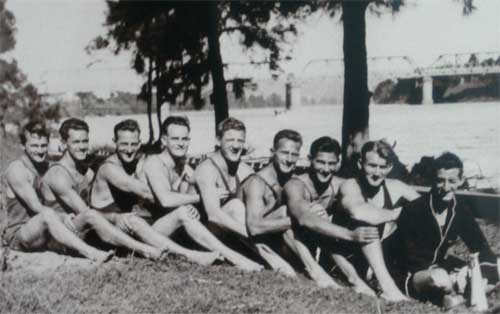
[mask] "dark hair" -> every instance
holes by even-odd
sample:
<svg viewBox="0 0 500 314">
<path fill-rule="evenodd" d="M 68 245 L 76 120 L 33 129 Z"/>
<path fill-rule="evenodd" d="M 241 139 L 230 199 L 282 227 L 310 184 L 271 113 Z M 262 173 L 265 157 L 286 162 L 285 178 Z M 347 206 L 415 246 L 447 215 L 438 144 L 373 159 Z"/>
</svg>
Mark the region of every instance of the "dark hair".
<svg viewBox="0 0 500 314">
<path fill-rule="evenodd" d="M 456 155 L 450 152 L 445 152 L 442 154 L 434 160 L 432 170 L 433 168 L 433 178 L 436 178 L 437 172 L 441 169 L 447 170 L 457 168 L 455 169 L 459 169 L 459 174 L 461 178 L 463 171 L 463 164 L 460 158 Z"/>
<path fill-rule="evenodd" d="M 243 122 L 237 119 L 232 117 L 227 118 L 221 122 L 219 124 L 217 128 L 217 137 L 222 137 L 222 136 L 226 131 L 231 130 L 235 130 L 242 131 L 246 132 L 246 128 Z"/>
<path fill-rule="evenodd" d="M 328 136 L 324 136 L 315 140 L 311 145 L 309 155 L 310 153 L 310 158 L 315 158 L 319 152 L 325 152 L 334 153 L 338 157 L 341 153 L 341 149 L 340 145 L 338 141 Z"/>
<path fill-rule="evenodd" d="M 26 142 L 27 140 L 26 136 L 26 133 L 35 134 L 39 136 L 40 137 L 44 137 L 49 138 L 49 133 L 44 122 L 37 120 L 33 120 L 28 122 L 28 123 L 24 125 L 19 135 L 20 141 L 23 146 Z"/>
<path fill-rule="evenodd" d="M 288 139 L 302 145 L 303 142 L 302 137 L 297 131 L 289 129 L 285 129 L 278 131 L 275 135 L 273 141 L 273 147 L 276 149 L 278 146 L 280 140 L 283 139 Z"/>
<path fill-rule="evenodd" d="M 129 131 L 133 132 L 137 131 L 140 135 L 140 129 L 139 125 L 137 121 L 132 119 L 125 119 L 115 125 L 114 130 L 114 135 L 116 140 L 118 137 L 118 132 L 121 131 Z"/>
<path fill-rule="evenodd" d="M 69 118 L 63 122 L 59 129 L 60 137 L 61 135 L 62 140 L 67 140 L 69 137 L 69 131 L 70 129 L 77 130 L 83 130 L 87 132 L 89 132 L 89 128 L 88 124 L 84 121 L 80 119 L 74 118 Z"/>
<path fill-rule="evenodd" d="M 161 128 L 161 133 L 162 135 L 167 134 L 168 127 L 173 124 L 187 127 L 188 131 L 190 131 L 190 124 L 189 119 L 185 116 L 168 116 L 163 122 Z"/>
<path fill-rule="evenodd" d="M 391 145 L 384 140 L 380 140 L 376 141 L 369 141 L 364 144 L 361 150 L 361 159 L 363 163 L 366 159 L 367 152 L 375 152 L 382 158 L 386 160 L 388 164 L 393 165 L 398 162 L 398 158 L 393 149 Z"/>
</svg>

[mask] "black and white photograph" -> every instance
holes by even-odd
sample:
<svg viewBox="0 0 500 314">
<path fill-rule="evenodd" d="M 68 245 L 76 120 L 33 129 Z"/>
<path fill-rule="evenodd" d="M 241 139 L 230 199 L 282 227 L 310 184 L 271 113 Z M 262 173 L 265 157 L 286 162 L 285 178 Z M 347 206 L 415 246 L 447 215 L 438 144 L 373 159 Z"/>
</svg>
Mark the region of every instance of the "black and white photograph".
<svg viewBox="0 0 500 314">
<path fill-rule="evenodd" d="M 0 313 L 389 313 L 500 313 L 500 0 L 0 0 Z"/>
</svg>

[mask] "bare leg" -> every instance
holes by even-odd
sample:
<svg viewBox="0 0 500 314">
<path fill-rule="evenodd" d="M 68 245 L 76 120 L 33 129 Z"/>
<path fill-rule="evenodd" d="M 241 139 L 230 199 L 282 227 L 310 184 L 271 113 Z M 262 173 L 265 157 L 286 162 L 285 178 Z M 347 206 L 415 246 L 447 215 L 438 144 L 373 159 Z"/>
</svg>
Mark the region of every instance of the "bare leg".
<svg viewBox="0 0 500 314">
<path fill-rule="evenodd" d="M 205 252 L 190 250 L 183 247 L 174 242 L 168 237 L 163 235 L 153 228 L 143 219 L 133 215 L 129 215 L 127 218 L 127 225 L 141 240 L 150 245 L 163 250 L 164 251 L 169 251 L 184 256 L 189 260 L 202 265 L 211 265 L 219 258 L 220 254 L 217 252 Z"/>
<path fill-rule="evenodd" d="M 121 246 L 137 252 L 143 256 L 150 259 L 156 260 L 160 258 L 163 252 L 162 250 L 140 242 L 134 239 L 122 231 L 111 224 L 104 216 L 93 210 L 89 210 L 77 215 L 72 221 L 76 229 L 80 231 L 85 229 L 86 225 L 94 229 L 102 240 L 110 244 L 117 246 Z"/>
<path fill-rule="evenodd" d="M 110 259 L 112 252 L 107 252 L 99 250 L 87 244 L 83 241 L 65 226 L 60 217 L 55 212 L 45 211 L 31 218 L 26 224 L 22 226 L 19 232 L 20 240 L 26 248 L 37 249 L 44 248 L 51 237 L 56 241 L 66 247 L 72 249 L 89 259 L 98 263 L 104 262 Z"/>
<path fill-rule="evenodd" d="M 376 297 L 375 293 L 359 276 L 357 272 L 353 266 L 344 256 L 337 254 L 331 254 L 331 257 L 336 264 L 347 278 L 347 279 L 353 286 L 354 290 L 358 293 L 362 293 L 371 296 Z"/>
<path fill-rule="evenodd" d="M 292 230 L 287 230 L 284 234 L 284 238 L 286 243 L 297 255 L 303 263 L 308 274 L 320 287 L 342 288 L 339 284 L 335 282 L 333 278 L 327 274 L 325 270 L 318 264 L 307 247 L 300 241 L 296 239 L 294 235 Z"/>
<path fill-rule="evenodd" d="M 381 297 L 389 301 L 397 302 L 401 301 L 405 301 L 409 300 L 398 288 L 389 273 L 386 266 L 383 255 L 381 246 L 381 242 L 377 240 L 362 246 L 362 251 L 369 264 L 373 271 L 378 281 L 383 292 Z"/>
<path fill-rule="evenodd" d="M 264 259 L 271 267 L 273 269 L 285 275 L 292 277 L 296 277 L 296 274 L 293 268 L 280 256 L 265 244 L 259 242 L 256 246 L 260 254 Z"/>
<path fill-rule="evenodd" d="M 191 218 L 187 213 L 187 208 L 182 206 L 158 220 L 153 226 L 153 228 L 164 236 L 168 236 L 183 225 L 187 233 L 194 241 L 206 248 L 213 251 L 218 252 L 232 263 L 238 267 L 245 270 L 259 270 L 263 267 L 240 254 L 232 250 L 225 245 L 212 234 L 199 220 Z"/>
</svg>

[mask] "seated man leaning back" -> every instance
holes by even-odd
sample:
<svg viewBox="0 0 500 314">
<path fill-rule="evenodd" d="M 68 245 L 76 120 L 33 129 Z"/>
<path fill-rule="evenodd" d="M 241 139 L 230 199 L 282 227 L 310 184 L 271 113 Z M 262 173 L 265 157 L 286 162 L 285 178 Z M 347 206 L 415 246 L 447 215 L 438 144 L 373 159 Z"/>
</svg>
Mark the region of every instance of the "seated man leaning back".
<svg viewBox="0 0 500 314">
<path fill-rule="evenodd" d="M 294 130 L 284 129 L 276 133 L 273 140 L 272 154 L 269 164 L 256 173 L 249 176 L 242 186 L 244 200 L 246 208 L 246 223 L 249 236 L 258 248 L 260 254 L 272 268 L 291 276 L 295 276 L 295 271 L 286 259 L 294 259 L 286 243 L 285 235 L 290 232 L 291 221 L 287 214 L 286 206 L 282 201 L 283 186 L 291 178 L 300 155 L 300 149 L 302 145 L 302 136 Z"/>
<path fill-rule="evenodd" d="M 186 156 L 190 141 L 190 123 L 186 117 L 178 116 L 170 116 L 162 123 L 161 134 L 162 151 L 158 154 L 149 155 L 144 162 L 144 169 L 141 180 L 148 185 L 154 195 L 155 203 L 150 206 L 146 206 L 155 221 L 153 227 L 164 236 L 168 236 L 179 227 L 183 227 L 189 237 L 203 247 L 219 253 L 231 263 L 244 270 L 255 270 L 260 269 L 259 265 L 233 250 L 229 248 L 216 238 L 199 220 L 200 216 L 194 205 L 200 204 L 200 196 L 196 191 L 193 184 L 193 170 L 186 162 Z M 216 189 L 213 196 L 217 199 L 225 198 L 227 194 L 226 189 Z"/>
<path fill-rule="evenodd" d="M 202 200 L 203 212 L 208 228 L 226 245 L 263 265 L 269 266 L 259 253 L 259 249 L 251 241 L 248 237 L 246 222 L 246 210 L 242 200 L 242 194 L 241 183 L 254 171 L 251 167 L 240 161 L 246 138 L 246 128 L 242 121 L 230 117 L 221 122 L 217 128 L 217 139 L 219 148 L 200 163 L 195 172 L 194 178 Z M 217 189 L 223 189 L 228 192 L 228 197 L 224 199 L 219 199 Z"/>
<path fill-rule="evenodd" d="M 126 233 L 137 237 L 142 241 L 154 247 L 184 256 L 194 262 L 204 265 L 212 264 L 218 258 L 218 252 L 204 252 L 189 250 L 177 244 L 167 237 L 172 231 L 161 227 L 179 227 L 183 225 L 189 225 L 190 220 L 196 220 L 196 210 L 191 210 L 187 208 L 179 208 L 176 212 L 168 214 L 158 219 L 152 226 L 140 216 L 140 211 L 134 210 L 143 201 L 153 203 L 156 199 L 147 183 L 140 180 L 144 174 L 145 155 L 140 153 L 141 142 L 140 137 L 140 129 L 137 121 L 130 119 L 119 122 L 114 128 L 114 140 L 117 150 L 103 162 L 98 169 L 91 187 L 90 200 L 91 207 L 99 211 L 113 224 Z M 172 202 L 180 196 L 174 194 L 162 193 L 162 196 Z M 155 174 L 161 174 L 163 169 L 156 167 L 154 170 Z M 162 192 L 168 192 L 168 188 L 164 188 Z"/>
<path fill-rule="evenodd" d="M 62 123 L 59 131 L 64 149 L 64 154 L 59 161 L 52 163 L 43 177 L 40 190 L 44 204 L 60 214 L 68 214 L 65 221 L 67 225 L 82 237 L 86 235 L 88 230 L 93 229 L 103 241 L 114 246 L 124 247 L 152 259 L 159 259 L 163 253 L 162 250 L 135 240 L 114 226 L 100 213 L 90 208 L 87 204 L 90 188 L 94 175 L 93 171 L 89 168 L 87 160 L 89 149 L 89 127 L 85 121 L 71 117 Z"/>
<path fill-rule="evenodd" d="M 457 257 L 447 254 L 451 246 L 455 244 L 460 237 L 472 253 L 478 252 L 481 271 L 490 284 L 496 284 L 499 280 L 498 258 L 492 251 L 473 215 L 463 202 L 455 197 L 455 192 L 459 186 L 463 184 L 463 164 L 459 157 L 451 153 L 444 153 L 433 161 L 433 177 L 431 192 L 406 205 L 399 216 L 397 237 L 400 244 L 400 248 L 396 257 L 397 262 L 392 272 L 398 285 L 408 296 L 421 300 L 443 305 L 445 299 L 449 296 L 455 299 L 461 295 L 452 296 L 456 293 L 463 294 L 466 283 L 465 279 L 467 270 L 465 262 Z"/>
<path fill-rule="evenodd" d="M 334 216 L 335 221 L 339 224 L 350 229 L 360 226 L 377 226 L 380 239 L 369 243 L 354 245 L 340 240 L 335 247 L 335 253 L 337 264 L 343 273 L 357 281 L 367 279 L 371 270 L 377 279 L 384 298 L 393 301 L 402 301 L 408 299 L 398 288 L 389 273 L 387 262 L 391 262 L 396 242 L 394 235 L 397 226 L 395 222 L 399 215 L 403 204 L 418 198 L 419 194 L 409 186 L 399 180 L 386 178 L 397 158 L 395 153 L 389 144 L 382 140 L 368 142 L 363 145 L 359 162 L 360 173 L 355 177 L 348 179 L 342 184 L 339 194 L 339 201 L 340 205 Z"/>
<path fill-rule="evenodd" d="M 66 214 L 58 214 L 53 209 L 43 205 L 38 197 L 41 180 L 48 167 L 47 158 L 49 135 L 44 123 L 40 121 L 30 121 L 23 128 L 20 134 L 20 139 L 23 150 L 23 155 L 8 166 L 5 173 L 4 190 L 6 194 L 7 228 L 4 230 L 3 239 L 9 247 L 15 250 L 34 251 L 51 250 L 64 253 L 66 249 L 70 249 L 96 262 L 103 262 L 110 258 L 113 253 L 99 250 L 86 244 L 67 224 L 69 220 Z"/>
<path fill-rule="evenodd" d="M 339 166 L 341 149 L 338 141 L 326 136 L 317 139 L 311 144 L 309 157 L 311 164 L 306 173 L 291 178 L 284 188 L 284 198 L 290 215 L 292 219 L 292 247 L 303 263 L 308 274 L 321 286 L 327 286 L 335 288 L 340 287 L 324 269 L 317 264 L 315 256 L 319 251 L 331 260 L 332 256 L 336 238 L 364 243 L 378 239 L 378 234 L 376 229 L 372 227 L 362 227 L 352 230 L 341 227 L 331 222 L 329 215 L 332 211 L 339 188 L 344 180 L 334 175 Z M 356 291 L 372 295 L 374 293 L 361 281 L 350 280 Z"/>
</svg>

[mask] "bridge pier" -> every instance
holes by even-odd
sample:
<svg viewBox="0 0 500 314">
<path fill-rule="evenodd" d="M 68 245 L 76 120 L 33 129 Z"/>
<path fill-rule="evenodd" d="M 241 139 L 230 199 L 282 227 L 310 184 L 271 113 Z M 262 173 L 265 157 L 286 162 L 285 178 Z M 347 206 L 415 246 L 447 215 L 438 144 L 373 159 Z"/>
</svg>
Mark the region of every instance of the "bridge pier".
<svg viewBox="0 0 500 314">
<path fill-rule="evenodd" d="M 287 110 L 296 109 L 300 107 L 301 105 L 301 99 L 300 86 L 297 81 L 290 80 L 286 83 L 285 88 L 286 88 L 285 99 L 285 105 Z"/>
<path fill-rule="evenodd" d="M 423 77 L 422 96 L 422 104 L 425 105 L 432 105 L 433 103 L 433 80 L 432 76 L 425 76 Z"/>
</svg>

